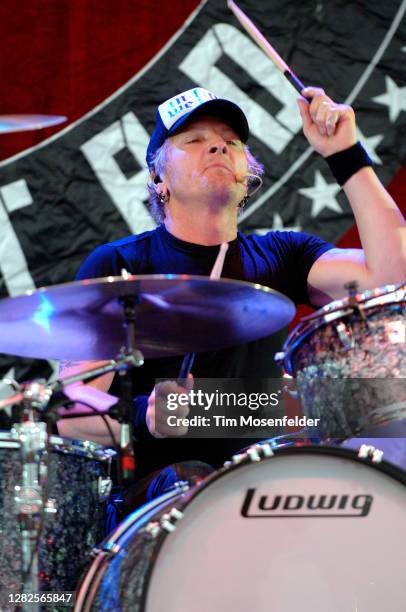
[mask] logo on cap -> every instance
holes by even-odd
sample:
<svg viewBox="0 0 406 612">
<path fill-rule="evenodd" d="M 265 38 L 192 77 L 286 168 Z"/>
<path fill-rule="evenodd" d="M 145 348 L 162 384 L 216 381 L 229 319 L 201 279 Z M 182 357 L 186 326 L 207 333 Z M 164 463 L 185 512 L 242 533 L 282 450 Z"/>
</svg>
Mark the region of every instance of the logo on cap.
<svg viewBox="0 0 406 612">
<path fill-rule="evenodd" d="M 218 97 L 213 93 L 203 88 L 193 88 L 168 100 L 167 100 L 158 107 L 158 111 L 165 127 L 168 130 L 181 118 L 208 101 L 218 99 Z"/>
</svg>

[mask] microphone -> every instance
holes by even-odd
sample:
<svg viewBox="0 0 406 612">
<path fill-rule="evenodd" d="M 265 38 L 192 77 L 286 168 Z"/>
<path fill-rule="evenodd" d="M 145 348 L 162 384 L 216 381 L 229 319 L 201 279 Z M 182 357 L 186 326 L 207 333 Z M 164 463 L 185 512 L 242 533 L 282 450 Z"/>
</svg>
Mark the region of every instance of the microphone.
<svg viewBox="0 0 406 612">
<path fill-rule="evenodd" d="M 251 173 L 235 173 L 235 178 L 236 182 L 247 186 L 247 196 L 250 197 L 258 191 L 262 187 L 263 183 L 261 176 Z"/>
</svg>

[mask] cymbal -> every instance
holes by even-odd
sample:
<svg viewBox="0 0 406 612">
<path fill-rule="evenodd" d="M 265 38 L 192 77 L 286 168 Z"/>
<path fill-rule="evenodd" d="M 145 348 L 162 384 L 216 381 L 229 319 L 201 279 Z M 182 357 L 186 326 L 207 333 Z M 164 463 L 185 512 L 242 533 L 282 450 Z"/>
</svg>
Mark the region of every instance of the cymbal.
<svg viewBox="0 0 406 612">
<path fill-rule="evenodd" d="M 173 356 L 193 351 L 200 352 L 220 349 L 247 342 L 271 334 L 289 323 L 295 312 L 294 304 L 285 296 L 269 288 L 247 282 L 224 279 L 212 280 L 206 277 L 182 275 L 145 275 L 87 280 L 42 288 L 21 296 L 7 298 L 0 301 L 0 352 L 36 358 L 74 360 L 110 359 L 116 357 L 126 338 L 123 323 L 123 308 L 118 299 L 128 295 L 137 298 L 136 315 L 136 347 L 147 357 Z"/>
<path fill-rule="evenodd" d="M 22 131 L 37 130 L 57 125 L 63 122 L 67 121 L 67 117 L 58 115 L 25 114 L 10 114 L 8 115 L 0 115 L 0 134 L 5 133 L 9 133 Z"/>
</svg>

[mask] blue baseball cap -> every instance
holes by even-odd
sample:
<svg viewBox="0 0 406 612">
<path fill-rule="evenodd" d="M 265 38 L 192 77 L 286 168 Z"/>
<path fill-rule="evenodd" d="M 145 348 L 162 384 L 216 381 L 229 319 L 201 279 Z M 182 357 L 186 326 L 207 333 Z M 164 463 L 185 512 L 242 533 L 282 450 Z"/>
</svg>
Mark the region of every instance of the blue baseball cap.
<svg viewBox="0 0 406 612">
<path fill-rule="evenodd" d="M 230 100 L 219 98 L 213 93 L 203 88 L 198 87 L 179 94 L 165 101 L 158 107 L 156 115 L 156 126 L 148 144 L 146 159 L 149 168 L 153 168 L 153 159 L 157 151 L 169 136 L 173 135 L 180 127 L 193 117 L 200 115 L 207 115 L 219 117 L 232 128 L 244 143 L 249 139 L 249 128 L 247 119 L 241 108 Z"/>
</svg>

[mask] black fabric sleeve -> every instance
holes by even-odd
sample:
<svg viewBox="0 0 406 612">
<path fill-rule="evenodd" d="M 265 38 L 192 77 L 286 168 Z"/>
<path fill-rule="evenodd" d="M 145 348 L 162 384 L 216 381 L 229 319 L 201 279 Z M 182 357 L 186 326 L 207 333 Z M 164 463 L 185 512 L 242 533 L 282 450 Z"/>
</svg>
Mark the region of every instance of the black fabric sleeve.
<svg viewBox="0 0 406 612">
<path fill-rule="evenodd" d="M 269 246 L 273 251 L 275 255 L 277 263 L 276 275 L 276 281 L 280 291 L 289 297 L 297 304 L 305 304 L 312 306 L 309 300 L 307 282 L 308 277 L 310 270 L 313 265 L 321 255 L 335 247 L 334 245 L 323 240 L 313 235 L 302 232 L 286 231 L 274 231 L 266 235 L 269 241 Z"/>
</svg>

